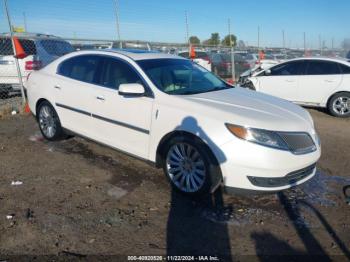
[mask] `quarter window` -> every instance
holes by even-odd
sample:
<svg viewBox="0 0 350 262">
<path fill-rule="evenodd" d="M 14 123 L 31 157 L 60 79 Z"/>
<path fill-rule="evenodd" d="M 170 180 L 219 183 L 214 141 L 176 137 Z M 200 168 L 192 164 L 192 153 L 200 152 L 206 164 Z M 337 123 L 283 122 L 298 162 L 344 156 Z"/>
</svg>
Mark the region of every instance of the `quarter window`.
<svg viewBox="0 0 350 262">
<path fill-rule="evenodd" d="M 340 68 L 341 68 L 342 74 L 350 74 L 350 66 L 347 66 L 343 64 L 339 64 Z"/>
<path fill-rule="evenodd" d="M 71 58 L 62 62 L 59 68 L 58 73 L 64 76 L 77 80 L 89 83 L 97 83 L 96 79 L 99 79 L 99 72 L 98 68 L 101 61 L 101 57 L 97 56 L 89 55 L 85 55 L 83 56 L 79 56 Z"/>
<path fill-rule="evenodd" d="M 310 61 L 308 62 L 307 75 L 328 75 L 341 74 L 339 67 L 338 67 L 337 63 L 325 61 Z"/>
<path fill-rule="evenodd" d="M 106 87 L 113 89 L 118 89 L 120 84 L 135 83 L 137 83 L 142 84 L 142 80 L 132 67 L 124 62 L 121 61 L 117 59 L 109 58 L 105 58 L 104 67 L 100 81 L 99 80 L 100 84 Z"/>
</svg>

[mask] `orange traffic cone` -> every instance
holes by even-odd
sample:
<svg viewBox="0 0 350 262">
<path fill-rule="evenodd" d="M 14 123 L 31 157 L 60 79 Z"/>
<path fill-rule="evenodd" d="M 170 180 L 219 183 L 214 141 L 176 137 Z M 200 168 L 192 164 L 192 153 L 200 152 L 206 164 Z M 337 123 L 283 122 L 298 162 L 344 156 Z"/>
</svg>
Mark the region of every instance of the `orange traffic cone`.
<svg viewBox="0 0 350 262">
<path fill-rule="evenodd" d="M 195 49 L 193 45 L 191 45 L 190 48 L 190 58 L 193 59 L 197 56 L 196 55 Z"/>
<path fill-rule="evenodd" d="M 23 59 L 23 58 L 27 57 L 27 55 L 24 50 L 20 42 L 17 37 L 13 37 L 13 41 L 15 49 L 15 57 L 19 59 Z"/>
<path fill-rule="evenodd" d="M 25 104 L 24 111 L 24 113 L 30 113 L 31 112 L 27 101 Z"/>
</svg>

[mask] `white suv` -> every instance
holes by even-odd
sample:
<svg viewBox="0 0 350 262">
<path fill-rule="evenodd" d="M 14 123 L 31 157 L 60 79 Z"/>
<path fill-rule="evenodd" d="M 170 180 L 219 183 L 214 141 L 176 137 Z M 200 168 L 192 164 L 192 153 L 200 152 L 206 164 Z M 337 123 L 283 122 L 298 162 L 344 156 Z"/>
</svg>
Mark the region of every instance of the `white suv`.
<svg viewBox="0 0 350 262">
<path fill-rule="evenodd" d="M 278 191 L 303 183 L 315 175 L 316 169 L 315 165 L 320 156 L 320 143 L 310 114 L 302 108 L 287 101 L 241 88 L 234 88 L 192 61 L 176 56 L 160 53 L 102 50 L 100 51 L 80 51 L 69 54 L 56 60 L 44 68 L 31 74 L 28 81 L 28 98 L 30 109 L 36 117 L 43 136 L 50 140 L 57 140 L 69 133 L 77 134 L 154 163 L 157 167 L 162 167 L 174 188 L 188 194 L 202 193 L 215 189 L 222 181 L 228 190 L 236 188 L 263 191 Z"/>
<path fill-rule="evenodd" d="M 20 67 L 24 84 L 28 75 L 32 70 L 37 70 L 61 56 L 73 51 L 72 46 L 67 42 L 57 37 L 49 35 L 23 33 L 25 34 L 16 34 L 25 52 L 28 56 L 26 58 L 18 60 Z M 0 92 L 3 96 L 11 93 L 20 91 L 20 86 L 13 51 L 11 40 L 8 34 L 2 34 L 0 37 Z"/>
<path fill-rule="evenodd" d="M 327 108 L 330 114 L 339 117 L 350 117 L 350 63 L 346 60 L 326 58 L 298 58 L 279 64 L 267 69 L 252 74 L 245 82 L 243 86 L 254 90 L 272 95 L 303 105 Z"/>
</svg>

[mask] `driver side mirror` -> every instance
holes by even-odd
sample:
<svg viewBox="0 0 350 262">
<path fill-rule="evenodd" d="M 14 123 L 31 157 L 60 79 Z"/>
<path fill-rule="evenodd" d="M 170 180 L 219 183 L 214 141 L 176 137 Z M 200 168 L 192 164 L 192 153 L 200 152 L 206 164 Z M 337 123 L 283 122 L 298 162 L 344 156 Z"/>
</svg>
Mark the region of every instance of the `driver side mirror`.
<svg viewBox="0 0 350 262">
<path fill-rule="evenodd" d="M 145 89 L 143 85 L 136 83 L 129 83 L 125 84 L 120 84 L 119 87 L 118 94 L 124 96 L 143 96 L 145 93 Z"/>
<path fill-rule="evenodd" d="M 270 76 L 271 74 L 271 70 L 269 69 L 268 68 L 265 72 L 265 76 Z"/>
</svg>

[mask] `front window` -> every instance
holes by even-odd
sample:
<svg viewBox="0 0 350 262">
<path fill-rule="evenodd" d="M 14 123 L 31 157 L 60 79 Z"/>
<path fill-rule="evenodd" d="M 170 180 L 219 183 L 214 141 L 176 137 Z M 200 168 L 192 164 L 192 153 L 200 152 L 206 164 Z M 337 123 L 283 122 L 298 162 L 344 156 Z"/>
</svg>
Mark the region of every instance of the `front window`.
<svg viewBox="0 0 350 262">
<path fill-rule="evenodd" d="M 226 89 L 232 87 L 202 67 L 189 60 L 177 59 L 152 59 L 148 60 L 144 60 L 138 61 L 138 63 L 152 81 L 157 87 L 160 90 L 168 94 L 175 95 L 185 95 L 202 93 Z"/>
</svg>

